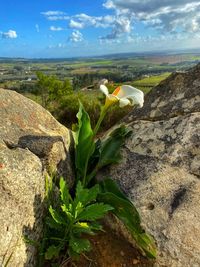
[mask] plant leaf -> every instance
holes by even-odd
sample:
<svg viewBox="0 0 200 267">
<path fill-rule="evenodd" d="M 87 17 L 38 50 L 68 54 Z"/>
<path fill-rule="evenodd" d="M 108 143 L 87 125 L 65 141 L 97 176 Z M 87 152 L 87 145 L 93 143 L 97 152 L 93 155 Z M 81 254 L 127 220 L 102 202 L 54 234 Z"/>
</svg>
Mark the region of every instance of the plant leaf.
<svg viewBox="0 0 200 267">
<path fill-rule="evenodd" d="M 56 247 L 55 245 L 51 245 L 53 246 L 50 246 L 47 250 L 45 254 L 45 259 L 47 260 L 51 260 L 53 258 L 57 258 L 59 255 L 61 248 L 62 247 L 58 246 Z"/>
<path fill-rule="evenodd" d="M 65 220 L 64 219 L 59 213 L 52 208 L 52 206 L 50 206 L 49 209 L 49 211 L 52 217 L 55 221 L 56 222 L 59 224 L 66 224 Z"/>
<path fill-rule="evenodd" d="M 88 114 L 83 107 L 84 106 L 80 103 L 79 111 L 77 115 L 78 121 L 78 130 L 74 133 L 75 145 L 75 163 L 77 174 L 77 178 L 79 179 L 83 178 L 86 173 L 87 169 L 88 161 L 95 148 L 95 144 L 93 138 L 93 131 L 91 127 L 90 118 Z"/>
<path fill-rule="evenodd" d="M 69 191 L 65 181 L 62 176 L 60 179 L 60 187 L 61 199 L 66 206 L 68 206 L 69 202 L 69 197 L 70 199 L 69 192 Z"/>
<path fill-rule="evenodd" d="M 155 244 L 153 240 L 150 236 L 145 233 L 140 224 L 141 224 L 140 217 L 138 212 L 134 206 L 119 189 L 116 184 L 110 182 L 110 179 L 108 182 L 106 180 L 102 182 L 103 193 L 98 195 L 100 196 L 98 197 L 99 201 L 101 201 L 114 207 L 113 213 L 123 222 L 126 227 L 130 232 L 132 236 L 137 243 L 138 247 L 144 251 L 146 255 L 150 258 L 156 258 L 156 248 Z M 112 188 L 111 184 L 115 185 Z"/>
<path fill-rule="evenodd" d="M 107 178 L 105 179 L 99 183 L 100 187 L 101 187 L 101 191 L 106 192 L 111 192 L 120 198 L 122 198 L 126 200 L 132 204 L 125 194 L 123 193 L 119 187 L 119 186 L 113 179 Z M 138 215 L 139 217 L 139 214 Z"/>
<path fill-rule="evenodd" d="M 69 208 L 69 206 L 68 208 L 65 204 L 61 206 L 62 210 L 67 216 L 67 217 L 69 220 L 70 221 L 74 220 L 73 219 L 73 216 Z"/>
<path fill-rule="evenodd" d="M 73 227 L 73 233 L 78 234 L 85 233 L 87 234 L 94 235 L 94 232 L 92 231 L 92 227 L 90 227 L 90 225 L 86 222 L 77 222 Z"/>
<path fill-rule="evenodd" d="M 90 226 L 92 230 L 97 231 L 104 231 L 102 225 L 101 224 L 96 222 L 92 222 L 91 224 L 90 222 Z"/>
<path fill-rule="evenodd" d="M 78 261 L 80 259 L 80 255 L 74 251 L 71 247 L 68 247 L 67 251 L 69 256 L 70 257 L 74 260 Z"/>
<path fill-rule="evenodd" d="M 74 216 L 76 219 L 78 215 L 82 212 L 84 208 L 82 203 L 80 202 L 78 202 L 75 209 L 75 214 Z"/>
<path fill-rule="evenodd" d="M 46 217 L 45 222 L 51 229 L 54 229 L 59 231 L 63 231 L 63 228 L 60 223 L 59 225 L 54 219 L 50 217 Z"/>
<path fill-rule="evenodd" d="M 91 247 L 89 240 L 85 239 L 77 238 L 73 236 L 72 235 L 69 241 L 69 245 L 72 249 L 75 252 L 79 254 L 85 251 L 90 251 Z"/>
<path fill-rule="evenodd" d="M 91 203 L 91 202 L 96 200 L 98 193 L 99 195 L 100 189 L 100 188 L 98 184 L 96 184 L 96 185 L 88 189 L 88 195 L 84 204 L 86 205 L 87 204 Z"/>
<path fill-rule="evenodd" d="M 113 207 L 110 207 L 112 206 L 101 203 L 97 203 L 86 207 L 82 213 L 77 217 L 77 220 L 79 220 L 94 221 L 101 218 L 109 211 L 113 210 Z"/>
<path fill-rule="evenodd" d="M 121 146 L 124 144 L 125 139 L 129 136 L 131 131 L 128 129 L 123 125 L 122 125 L 111 133 L 108 138 L 107 138 L 103 141 L 102 142 L 100 149 L 100 155 L 98 164 L 99 168 L 108 165 L 112 163 L 117 163 L 121 160 L 120 151 Z"/>
<path fill-rule="evenodd" d="M 102 141 L 98 140 L 95 144 L 95 148 L 94 152 L 91 157 L 90 160 L 89 164 L 90 164 L 89 168 L 90 172 L 87 176 L 87 182 L 88 184 L 91 180 L 96 174 L 99 169 L 110 164 L 117 163 L 121 160 L 120 150 L 125 141 L 125 140 L 131 133 L 131 131 L 123 125 L 122 125 L 116 129 L 112 132 L 111 132 L 109 136 Z"/>
<path fill-rule="evenodd" d="M 73 205 L 77 205 L 78 202 L 80 202 L 85 206 L 93 201 L 95 201 L 99 192 L 100 192 L 100 189 L 98 184 L 94 186 L 93 187 L 88 189 L 83 187 L 80 181 L 79 181 L 76 188 L 76 196 L 74 202 L 75 204 Z"/>
</svg>

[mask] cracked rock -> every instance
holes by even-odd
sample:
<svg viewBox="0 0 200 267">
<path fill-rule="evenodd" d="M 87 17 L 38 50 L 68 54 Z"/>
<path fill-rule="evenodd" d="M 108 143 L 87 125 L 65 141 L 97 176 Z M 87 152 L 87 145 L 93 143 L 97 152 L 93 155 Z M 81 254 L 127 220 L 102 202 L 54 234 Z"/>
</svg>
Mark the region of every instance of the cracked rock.
<svg viewBox="0 0 200 267">
<path fill-rule="evenodd" d="M 12 255 L 9 266 L 16 267 L 31 267 L 36 266 L 36 248 L 27 244 L 23 240 L 23 235 L 32 240 L 38 241 L 42 238 L 43 224 L 43 220 L 45 212 L 45 175 L 56 171 L 58 178 L 61 174 L 71 183 L 72 175 L 69 150 L 72 144 L 70 131 L 60 124 L 52 117 L 50 113 L 34 102 L 13 91 L 0 89 L 0 203 L 0 266 L 4 265 L 7 259 Z"/>
</svg>

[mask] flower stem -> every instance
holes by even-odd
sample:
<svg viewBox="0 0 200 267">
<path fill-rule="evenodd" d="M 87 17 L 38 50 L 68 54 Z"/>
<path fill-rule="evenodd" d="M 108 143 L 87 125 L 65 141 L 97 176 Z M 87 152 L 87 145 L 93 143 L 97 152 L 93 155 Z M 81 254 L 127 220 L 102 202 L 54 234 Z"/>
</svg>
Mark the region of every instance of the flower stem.
<svg viewBox="0 0 200 267">
<path fill-rule="evenodd" d="M 94 129 L 93 133 L 93 137 L 94 139 L 96 135 L 103 120 L 105 116 L 108 109 L 108 108 L 104 106 L 101 110 L 100 116 Z"/>
</svg>

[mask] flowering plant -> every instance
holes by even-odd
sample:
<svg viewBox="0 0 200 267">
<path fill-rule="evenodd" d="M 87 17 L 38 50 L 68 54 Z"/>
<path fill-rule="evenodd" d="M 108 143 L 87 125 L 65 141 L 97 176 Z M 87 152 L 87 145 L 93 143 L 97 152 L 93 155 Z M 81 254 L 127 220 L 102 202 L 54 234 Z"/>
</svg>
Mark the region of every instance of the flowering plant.
<svg viewBox="0 0 200 267">
<path fill-rule="evenodd" d="M 114 163 L 118 163 L 121 159 L 120 150 L 124 143 L 126 138 L 131 134 L 130 130 L 126 128 L 126 126 L 122 125 L 117 128 L 106 138 L 95 140 L 96 135 L 103 120 L 110 107 L 115 104 L 118 103 L 121 108 L 127 105 L 138 105 L 142 108 L 144 101 L 144 95 L 142 91 L 128 85 L 123 85 L 116 88 L 112 94 L 109 94 L 105 84 L 108 80 L 104 80 L 100 85 L 100 90 L 106 95 L 105 104 L 102 106 L 100 116 L 93 131 L 90 122 L 90 118 L 81 103 L 79 111 L 77 115 L 78 120 L 78 124 L 74 133 L 75 145 L 76 182 L 81 181 L 82 185 L 89 188 L 95 183 L 100 184 L 101 191 L 98 196 L 98 200 L 115 208 L 111 212 L 121 220 L 130 232 L 132 236 L 135 240 L 138 246 L 149 258 L 156 258 L 156 252 L 155 245 L 151 237 L 145 233 L 140 224 L 140 216 L 133 204 L 121 191 L 116 183 L 111 179 L 102 179 L 102 181 L 97 181 L 95 177 L 98 171 L 103 167 Z"/>
<path fill-rule="evenodd" d="M 102 107 L 99 119 L 94 129 L 92 129 L 89 116 L 81 103 L 77 116 L 78 122 L 74 128 L 75 158 L 75 182 L 71 192 L 62 178 L 60 181 L 60 208 L 50 205 L 49 209 L 50 215 L 47 222 L 50 228 L 55 229 L 54 236 L 49 238 L 50 241 L 45 254 L 46 259 L 51 259 L 54 257 L 58 257 L 60 252 L 66 248 L 68 253 L 71 257 L 76 256 L 86 251 L 90 250 L 90 242 L 82 237 L 82 233 L 91 234 L 102 229 L 97 220 L 103 217 L 108 212 L 114 214 L 125 226 L 132 236 L 139 248 L 148 258 L 156 258 L 156 248 L 153 240 L 142 228 L 139 214 L 133 204 L 120 189 L 116 182 L 109 178 L 104 178 L 99 181 L 96 178 L 96 174 L 102 167 L 119 162 L 121 158 L 120 149 L 131 132 L 123 125 L 119 126 L 106 137 L 102 139 L 96 139 L 99 128 L 106 114 L 111 106 L 117 103 L 122 107 L 129 105 L 136 105 L 143 106 L 144 98 L 143 92 L 137 89 L 127 85 L 117 87 L 113 93 L 110 95 L 104 81 L 100 86 L 100 90 L 106 95 L 105 103 Z"/>
</svg>

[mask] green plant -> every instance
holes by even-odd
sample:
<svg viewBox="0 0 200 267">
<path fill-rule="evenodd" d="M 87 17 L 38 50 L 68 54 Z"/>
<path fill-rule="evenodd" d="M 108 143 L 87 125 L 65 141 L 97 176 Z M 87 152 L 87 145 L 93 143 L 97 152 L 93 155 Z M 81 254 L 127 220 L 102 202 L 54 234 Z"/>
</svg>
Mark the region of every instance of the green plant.
<svg viewBox="0 0 200 267">
<path fill-rule="evenodd" d="M 156 248 L 153 239 L 142 229 L 140 217 L 138 212 L 131 201 L 124 195 L 117 184 L 110 179 L 103 179 L 103 177 L 101 182 L 95 180 L 96 173 L 102 168 L 108 165 L 118 163 L 121 159 L 120 150 L 126 139 L 132 132 L 123 125 L 120 126 L 110 133 L 107 137 L 102 140 L 98 139 L 96 142 L 94 138 L 100 124 L 100 122 L 93 131 L 91 127 L 89 115 L 86 112 L 81 104 L 78 115 L 78 125 L 75 134 L 75 163 L 77 175 L 76 174 L 77 182 L 81 180 L 84 186 L 87 187 L 94 183 L 99 183 L 101 191 L 97 199 L 113 207 L 112 213 L 122 221 L 136 242 L 139 248 L 150 258 L 156 258 Z M 104 117 L 106 111 L 102 109 L 101 116 Z M 101 117 L 98 121 L 103 121 Z"/>
<path fill-rule="evenodd" d="M 85 251 L 89 251 L 91 247 L 88 239 L 82 237 L 83 234 L 94 235 L 96 231 L 102 231 L 102 226 L 97 221 L 105 215 L 109 211 L 113 209 L 110 205 L 95 201 L 97 200 L 97 196 L 100 192 L 100 188 L 98 184 L 88 189 L 83 187 L 80 181 L 77 183 L 75 196 L 73 200 L 65 181 L 62 177 L 60 180 L 60 198 L 59 207 L 54 208 L 50 204 L 49 211 L 51 216 L 47 217 L 46 223 L 51 230 L 55 233 L 48 237 L 49 245 L 45 253 L 45 259 L 50 260 L 59 256 L 61 251 L 65 253 L 67 252 L 71 257 L 76 257 Z"/>
<path fill-rule="evenodd" d="M 40 91 L 41 96 L 42 100 L 42 104 L 46 109 L 49 105 L 49 103 L 56 100 L 57 101 L 61 101 L 64 96 L 72 93 L 73 92 L 72 87 L 69 80 L 65 80 L 64 82 L 51 75 L 51 76 L 46 75 L 41 72 L 38 72 L 36 73 L 37 77 L 37 81 L 36 86 Z"/>
<path fill-rule="evenodd" d="M 96 140 L 96 136 L 103 120 L 109 109 L 115 104 L 126 105 L 132 103 L 129 99 L 132 99 L 133 103 L 143 104 L 143 93 L 133 88 L 126 86 L 123 92 L 120 87 L 116 89 L 113 94 L 109 94 L 105 88 L 103 88 L 106 94 L 106 99 L 105 104 L 101 109 L 100 117 L 94 129 L 91 125 L 90 118 L 88 114 L 81 103 L 79 105 L 79 111 L 77 115 L 78 123 L 74 127 L 75 155 L 75 169 L 76 177 L 74 187 L 69 191 L 65 181 L 61 177 L 59 186 L 60 192 L 60 200 L 56 201 L 57 205 L 50 204 L 49 209 L 49 215 L 46 220 L 48 229 L 45 256 L 47 260 L 58 258 L 61 252 L 72 257 L 76 257 L 85 252 L 90 250 L 90 243 L 86 235 L 90 235 L 102 229 L 98 221 L 101 218 L 109 211 L 119 218 L 133 237 L 140 249 L 150 258 L 156 258 L 156 248 L 153 240 L 142 228 L 139 214 L 133 204 L 119 188 L 116 182 L 108 178 L 96 179 L 97 172 L 102 168 L 108 165 L 117 163 L 121 160 L 120 149 L 125 142 L 125 140 L 132 132 L 123 125 L 120 126 L 113 131 L 105 138 Z M 53 194 L 53 184 L 51 180 L 47 191 L 49 196 Z"/>
</svg>

